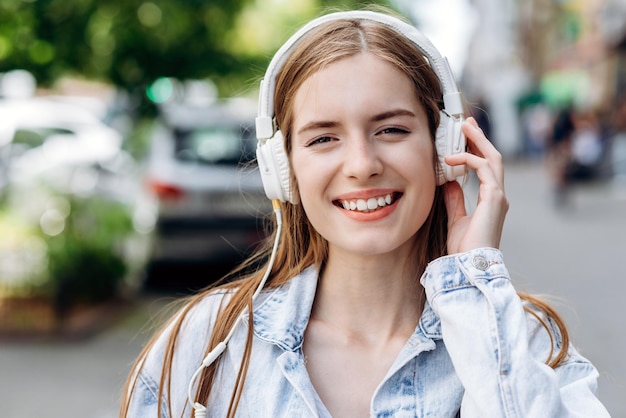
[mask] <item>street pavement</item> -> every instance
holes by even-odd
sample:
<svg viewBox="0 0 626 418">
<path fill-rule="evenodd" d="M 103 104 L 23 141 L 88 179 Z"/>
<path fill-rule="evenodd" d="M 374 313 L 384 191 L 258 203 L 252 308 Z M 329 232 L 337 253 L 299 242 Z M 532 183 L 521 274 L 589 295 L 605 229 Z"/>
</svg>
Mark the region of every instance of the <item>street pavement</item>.
<svg viewBox="0 0 626 418">
<path fill-rule="evenodd" d="M 614 418 L 626 418 L 626 326 L 624 322 L 626 315 L 626 268 L 626 183 L 613 183 L 577 185 L 571 190 L 566 205 L 556 209 L 550 185 L 542 165 L 508 165 L 506 184 L 511 206 L 507 219 L 501 247 L 505 257 L 505 261 L 518 290 L 544 295 L 559 311 L 566 321 L 571 332 L 573 343 L 581 353 L 592 361 L 600 373 L 598 395 Z"/>
<path fill-rule="evenodd" d="M 508 162 L 506 185 L 511 206 L 507 219 L 501 247 L 508 267 L 518 290 L 544 295 L 557 307 L 569 325 L 574 345 L 595 364 L 600 373 L 599 396 L 615 418 L 626 418 L 626 362 L 626 327 L 623 322 L 626 317 L 626 275 L 623 263 L 626 259 L 626 186 L 619 189 L 608 184 L 576 186 L 571 192 L 568 205 L 557 209 L 552 203 L 550 185 L 543 166 L 537 162 Z M 136 305 L 111 326 L 91 338 L 70 342 L 11 342 L 0 344 L 0 418 L 116 418 L 121 388 L 130 366 L 147 338 L 159 314 L 177 295 L 145 294 L 137 301 Z"/>
</svg>

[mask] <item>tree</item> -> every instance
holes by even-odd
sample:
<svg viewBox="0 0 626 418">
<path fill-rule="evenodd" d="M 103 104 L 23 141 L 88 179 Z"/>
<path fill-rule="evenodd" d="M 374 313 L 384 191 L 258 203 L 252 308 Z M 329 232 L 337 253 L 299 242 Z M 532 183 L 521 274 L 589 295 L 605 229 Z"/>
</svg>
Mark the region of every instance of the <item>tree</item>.
<svg viewBox="0 0 626 418">
<path fill-rule="evenodd" d="M 156 0 L 152 1 L 134 0 L 38 0 L 34 1 L 4 0 L 0 5 L 0 71 L 16 68 L 30 70 L 42 85 L 50 84 L 61 75 L 68 72 L 109 81 L 123 88 L 131 89 L 161 75 L 173 75 L 183 78 L 220 75 L 237 65 L 236 59 L 224 47 L 222 40 L 241 10 L 251 0 L 184 0 Z"/>
<path fill-rule="evenodd" d="M 146 86 L 158 77 L 167 76 L 182 79 L 214 79 L 224 94 L 231 94 L 260 74 L 275 47 L 285 39 L 282 35 L 293 30 L 293 25 L 299 24 L 319 13 L 320 7 L 358 7 L 372 2 L 353 0 L 293 0 L 279 2 L 275 0 L 92 0 L 1 0 L 0 5 L 0 72 L 18 68 L 27 70 L 34 74 L 40 85 L 50 86 L 62 75 L 71 74 L 112 83 L 130 92 L 143 92 Z M 269 38 L 259 38 L 256 34 L 269 32 Z"/>
</svg>

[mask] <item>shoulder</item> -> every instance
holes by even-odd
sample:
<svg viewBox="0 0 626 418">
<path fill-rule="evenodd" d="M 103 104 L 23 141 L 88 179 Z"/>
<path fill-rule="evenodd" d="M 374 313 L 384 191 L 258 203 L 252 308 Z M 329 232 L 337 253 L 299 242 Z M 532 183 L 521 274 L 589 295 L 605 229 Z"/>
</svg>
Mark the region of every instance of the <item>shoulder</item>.
<svg viewBox="0 0 626 418">
<path fill-rule="evenodd" d="M 166 323 L 153 337 L 149 344 L 144 356 L 140 358 L 139 368 L 134 370 L 133 406 L 138 403 L 146 407 L 151 404 L 156 407 L 159 397 L 166 399 L 171 399 L 173 410 L 182 410 L 186 396 L 186 390 L 191 377 L 203 358 L 217 316 L 221 308 L 233 294 L 234 289 L 219 288 L 190 298 L 170 317 Z M 169 390 L 162 387 L 163 377 L 168 384 Z M 162 394 L 160 388 L 165 390 Z"/>
<path fill-rule="evenodd" d="M 186 388 L 193 372 L 202 359 L 202 355 L 208 341 L 209 331 L 213 325 L 220 306 L 229 296 L 231 292 L 221 289 L 191 298 L 186 301 L 179 300 L 171 303 L 158 314 L 161 318 L 170 315 L 160 329 L 152 336 L 131 370 L 128 385 L 128 412 L 126 416 L 156 416 L 159 408 L 164 417 L 170 416 L 168 409 L 183 411 L 186 395 Z M 180 306 L 174 314 L 168 314 L 175 309 L 175 305 Z M 168 405 L 168 399 L 172 400 L 172 405 Z"/>
<path fill-rule="evenodd" d="M 154 336 L 150 348 L 144 361 L 143 370 L 151 374 L 159 375 L 163 366 L 168 353 L 175 354 L 174 361 L 178 358 L 187 358 L 186 362 L 191 364 L 196 357 L 200 361 L 220 310 L 231 297 L 236 289 L 218 288 L 187 299 L 169 318 L 164 326 Z"/>
<path fill-rule="evenodd" d="M 170 318 L 168 322 L 153 338 L 139 370 L 138 379 L 144 382 L 147 389 L 159 386 L 154 383 L 160 381 L 164 375 L 169 380 L 170 398 L 174 404 L 180 399 L 186 399 L 186 390 L 190 379 L 201 363 L 206 353 L 211 335 L 216 326 L 217 317 L 237 292 L 243 288 L 237 284 L 219 287 L 190 298 Z M 265 339 L 284 338 L 285 330 L 293 330 L 292 317 L 301 311 L 304 316 L 306 310 L 303 306 L 303 299 L 313 298 L 315 291 L 316 274 L 314 269 L 307 269 L 280 286 L 271 286 L 264 290 L 254 302 L 255 332 Z M 239 327 L 229 342 L 229 351 L 236 352 L 242 349 L 246 334 L 245 327 Z M 289 320 L 289 326 L 282 326 Z M 148 390 L 153 395 L 155 390 Z"/>
</svg>

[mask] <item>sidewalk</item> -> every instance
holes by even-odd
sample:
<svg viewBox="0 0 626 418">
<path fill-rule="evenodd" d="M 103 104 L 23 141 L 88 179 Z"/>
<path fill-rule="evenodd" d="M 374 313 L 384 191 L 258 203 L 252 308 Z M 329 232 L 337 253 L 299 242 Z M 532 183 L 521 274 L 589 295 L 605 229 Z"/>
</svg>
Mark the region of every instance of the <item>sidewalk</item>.
<svg viewBox="0 0 626 418">
<path fill-rule="evenodd" d="M 114 325 L 95 336 L 85 339 L 61 341 L 9 343 L 0 345 L 0 416 L 4 418 L 37 418 L 43 416 L 53 418 L 117 418 L 121 388 L 133 362 L 149 335 L 150 323 L 172 298 L 164 296 L 146 295 L 137 302 L 122 319 L 117 320 Z"/>
<path fill-rule="evenodd" d="M 513 164 L 508 163 L 506 185 L 510 203 L 510 209 L 506 222 L 501 246 L 506 263 L 518 290 L 546 295 L 566 321 L 571 333 L 572 342 L 582 354 L 591 360 L 600 372 L 599 396 L 614 418 L 626 418 L 626 363 L 623 358 L 626 351 L 626 328 L 622 319 L 626 317 L 624 298 L 626 291 L 626 276 L 624 265 L 626 258 L 626 186 L 614 187 L 611 183 L 575 185 L 570 192 L 568 205 L 558 209 L 554 206 L 549 183 L 542 166 L 537 164 Z"/>
<path fill-rule="evenodd" d="M 570 326 L 574 343 L 584 355 L 590 358 L 600 371 L 600 397 L 615 418 L 626 418 L 626 365 L 623 359 L 626 348 L 626 334 L 622 319 L 626 317 L 626 304 L 623 300 L 626 290 L 626 283 L 623 262 L 626 258 L 626 199 L 608 186 L 588 186 L 576 188 L 572 194 L 572 205 L 557 211 L 550 203 L 550 189 L 541 165 L 535 164 L 507 163 L 506 185 L 511 207 L 506 223 L 502 246 L 506 262 L 518 290 L 549 295 Z M 120 391 L 131 365 L 150 333 L 148 323 L 173 297 L 145 295 L 129 313 L 112 327 L 89 339 L 69 343 L 0 344 L 0 417 L 8 418 L 116 418 Z"/>
</svg>

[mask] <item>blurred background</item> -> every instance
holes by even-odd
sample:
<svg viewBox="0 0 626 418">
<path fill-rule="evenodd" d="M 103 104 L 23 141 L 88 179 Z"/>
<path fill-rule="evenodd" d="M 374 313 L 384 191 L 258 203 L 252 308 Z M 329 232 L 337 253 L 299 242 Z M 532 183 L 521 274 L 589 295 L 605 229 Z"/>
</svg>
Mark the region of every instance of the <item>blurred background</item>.
<svg viewBox="0 0 626 418">
<path fill-rule="evenodd" d="M 0 0 L 0 406 L 2 418 L 52 417 L 116 417 L 122 384 L 132 363 L 169 304 L 220 278 L 254 249 L 264 235 L 265 220 L 271 211 L 254 164 L 257 86 L 274 51 L 303 23 L 326 10 L 383 5 L 403 15 L 423 31 L 449 60 L 472 114 L 505 158 L 511 208 L 501 245 L 518 289 L 547 295 L 571 327 L 574 344 L 596 365 L 601 373 L 599 395 L 614 417 L 626 417 L 625 306 L 621 299 L 626 290 L 623 262 L 626 256 L 626 0 L 401 0 L 377 1 L 288 0 Z"/>
</svg>

